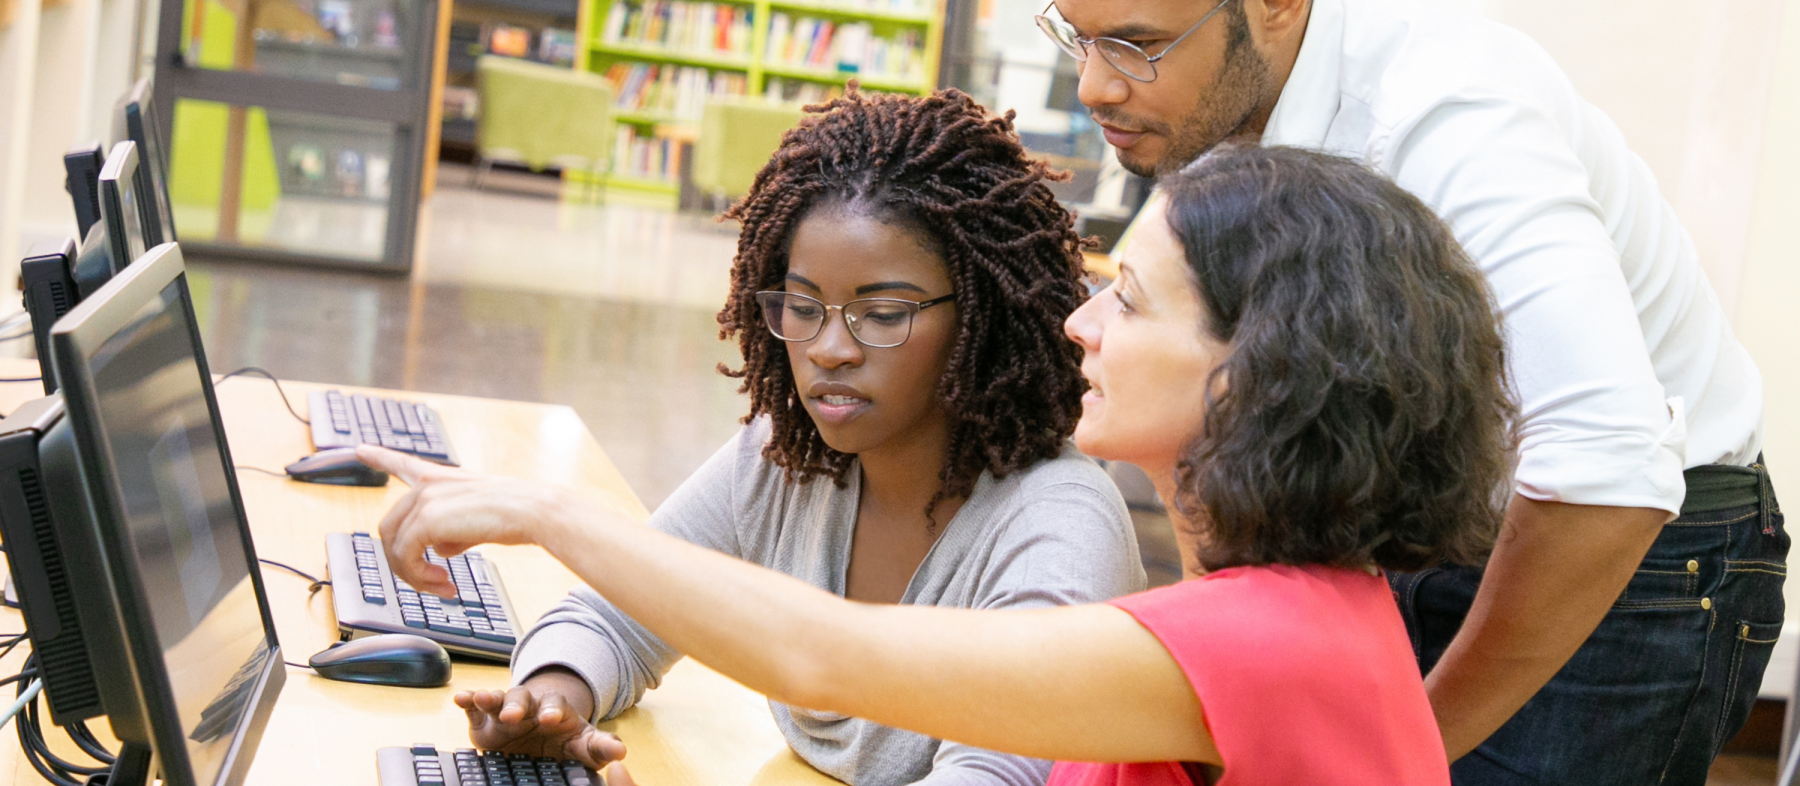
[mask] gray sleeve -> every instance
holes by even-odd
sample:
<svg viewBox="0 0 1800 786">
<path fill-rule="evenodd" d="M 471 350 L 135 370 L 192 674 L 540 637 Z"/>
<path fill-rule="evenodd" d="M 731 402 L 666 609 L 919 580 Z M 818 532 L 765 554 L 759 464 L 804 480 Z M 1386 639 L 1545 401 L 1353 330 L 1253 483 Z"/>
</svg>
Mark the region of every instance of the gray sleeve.
<svg viewBox="0 0 1800 786">
<path fill-rule="evenodd" d="M 665 674 L 682 656 L 641 625 L 630 619 L 589 587 L 580 586 L 543 616 L 517 645 L 510 666 L 515 685 L 541 669 L 559 665 L 581 675 L 593 692 L 595 714 L 591 721 L 607 720 L 635 704 L 647 690 L 655 688 Z M 735 524 L 733 494 L 743 442 L 751 437 L 743 429 L 691 476 L 649 517 L 649 526 L 704 547 L 741 557 Z"/>
<path fill-rule="evenodd" d="M 1029 492 L 1030 501 L 1019 506 L 1009 520 L 993 524 L 1006 527 L 1000 543 L 989 564 L 989 575 L 974 609 L 1024 609 L 1100 602 L 1145 589 L 1146 581 L 1128 511 L 1114 486 L 1101 475 L 1105 488 L 1072 481 Z M 1046 781 L 1053 763 L 944 741 L 936 753 L 931 774 L 917 783 L 929 786 L 1039 786 Z"/>
</svg>

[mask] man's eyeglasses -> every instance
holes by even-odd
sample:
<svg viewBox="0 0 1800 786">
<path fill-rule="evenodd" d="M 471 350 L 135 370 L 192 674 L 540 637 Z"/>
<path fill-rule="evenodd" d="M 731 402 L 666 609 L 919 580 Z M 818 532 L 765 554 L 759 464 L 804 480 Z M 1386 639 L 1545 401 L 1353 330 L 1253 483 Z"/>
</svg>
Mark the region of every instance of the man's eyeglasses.
<svg viewBox="0 0 1800 786">
<path fill-rule="evenodd" d="M 1129 78 L 1142 82 L 1152 82 L 1157 78 L 1156 63 L 1225 7 L 1232 0 L 1223 0 L 1197 22 L 1153 57 L 1136 45 L 1124 40 L 1110 37 L 1082 38 L 1066 20 L 1052 19 L 1048 14 L 1054 6 L 1053 0 L 1041 13 L 1033 17 L 1039 28 L 1056 43 L 1058 47 L 1077 61 L 1084 62 L 1088 61 L 1088 47 L 1096 48 L 1111 66 Z"/>
<path fill-rule="evenodd" d="M 777 291 L 763 291 L 756 294 L 768 328 L 778 339 L 791 342 L 808 342 L 820 334 L 831 310 L 841 311 L 851 335 L 859 343 L 872 348 L 887 348 L 902 345 L 908 340 L 916 313 L 929 307 L 954 300 L 954 293 L 922 302 L 893 298 L 869 298 L 854 300 L 840 306 L 828 305 L 817 299 L 801 294 Z"/>
</svg>

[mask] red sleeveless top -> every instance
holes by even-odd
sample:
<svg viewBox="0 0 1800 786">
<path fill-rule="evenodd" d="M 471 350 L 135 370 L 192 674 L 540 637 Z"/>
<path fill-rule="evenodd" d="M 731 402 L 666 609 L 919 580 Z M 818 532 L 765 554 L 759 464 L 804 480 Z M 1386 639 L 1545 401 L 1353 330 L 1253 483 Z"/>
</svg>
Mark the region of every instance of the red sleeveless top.
<svg viewBox="0 0 1800 786">
<path fill-rule="evenodd" d="M 1385 578 L 1362 571 L 1322 567 L 1238 567 L 1112 601 L 1157 637 L 1183 670 L 1201 702 L 1204 718 L 1225 765 L 1216 786 L 1287 786 L 1328 783 L 1337 786 L 1449 786 L 1447 757 L 1405 629 Z M 1048 786 L 1189 786 L 1201 767 L 1179 763 L 1111 764 L 1060 762 L 1050 774 Z"/>
</svg>

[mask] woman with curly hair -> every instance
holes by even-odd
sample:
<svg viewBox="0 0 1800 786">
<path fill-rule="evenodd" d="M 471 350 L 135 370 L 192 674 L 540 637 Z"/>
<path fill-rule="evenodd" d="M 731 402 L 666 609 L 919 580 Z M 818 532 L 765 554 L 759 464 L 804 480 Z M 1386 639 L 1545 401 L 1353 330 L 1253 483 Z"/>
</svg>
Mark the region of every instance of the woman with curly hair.
<svg viewBox="0 0 1800 786">
<path fill-rule="evenodd" d="M 1061 323 L 1082 301 L 1078 247 L 1071 220 L 1043 183 L 1052 173 L 1025 155 L 1007 119 L 992 117 L 962 93 L 947 91 L 923 99 L 853 93 L 816 108 L 792 131 L 730 216 L 743 222 L 729 300 L 719 315 L 722 337 L 737 337 L 745 364 L 733 372 L 751 399 L 745 427 L 651 515 L 651 526 L 677 539 L 780 571 L 834 595 L 874 603 L 971 608 L 1028 608 L 1099 601 L 1141 589 L 1145 581 L 1124 501 L 1102 471 L 1068 444 L 1080 412 L 1079 350 L 1062 333 Z M 470 715 L 473 741 L 482 748 L 582 759 L 596 766 L 620 753 L 617 740 L 588 724 L 629 709 L 681 655 L 593 590 L 582 587 L 537 623 L 513 654 L 514 690 L 457 696 Z M 1050 763 L 953 744 L 861 720 L 773 704 L 774 719 L 796 752 L 815 767 L 851 784 L 1041 784 Z"/>
<path fill-rule="evenodd" d="M 1342 784 L 1447 786 L 1445 751 L 1403 623 L 1382 572 L 1447 563 L 1480 564 L 1498 528 L 1515 439 L 1504 344 L 1486 281 L 1431 209 L 1386 179 L 1346 159 L 1290 148 L 1217 151 L 1171 178 L 1124 256 L 1119 279 L 1069 317 L 1065 330 L 1084 349 L 1083 371 L 1091 386 L 1074 440 L 1086 453 L 1140 463 L 1177 517 L 1176 535 L 1192 577 L 1180 583 L 1105 603 L 1022 611 L 974 611 L 849 603 L 792 579 L 682 543 L 542 485 L 518 505 L 522 482 L 469 479 L 399 454 L 364 449 L 365 459 L 401 474 L 415 489 L 381 524 L 394 569 L 423 589 L 455 591 L 422 557 L 427 545 L 456 552 L 482 542 L 538 542 L 666 641 L 734 679 L 777 699 L 996 750 L 1062 759 L 1048 779 L 1057 786 Z"/>
</svg>

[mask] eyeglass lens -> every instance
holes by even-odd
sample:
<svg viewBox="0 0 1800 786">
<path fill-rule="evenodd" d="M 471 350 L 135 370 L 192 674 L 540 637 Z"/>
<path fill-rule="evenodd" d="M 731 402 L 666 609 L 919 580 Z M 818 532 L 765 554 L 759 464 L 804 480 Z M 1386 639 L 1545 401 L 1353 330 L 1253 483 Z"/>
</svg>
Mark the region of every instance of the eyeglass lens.
<svg viewBox="0 0 1800 786">
<path fill-rule="evenodd" d="M 1137 79 L 1147 81 L 1154 79 L 1155 71 L 1145 52 L 1125 42 L 1107 38 L 1100 38 L 1092 41 L 1090 45 L 1099 50 L 1112 66 Z M 1067 54 L 1079 61 L 1086 62 L 1088 48 L 1069 24 L 1038 14 L 1036 21 L 1039 27 Z"/>
<path fill-rule="evenodd" d="M 842 307 L 848 328 L 859 342 L 872 347 L 889 347 L 901 345 L 908 339 L 917 305 L 903 300 L 865 299 L 851 302 Z M 808 341 L 818 336 L 827 320 L 830 308 L 818 300 L 799 294 L 771 292 L 759 294 L 766 323 L 773 334 L 786 341 Z"/>
</svg>

